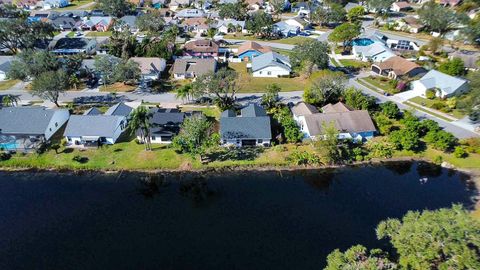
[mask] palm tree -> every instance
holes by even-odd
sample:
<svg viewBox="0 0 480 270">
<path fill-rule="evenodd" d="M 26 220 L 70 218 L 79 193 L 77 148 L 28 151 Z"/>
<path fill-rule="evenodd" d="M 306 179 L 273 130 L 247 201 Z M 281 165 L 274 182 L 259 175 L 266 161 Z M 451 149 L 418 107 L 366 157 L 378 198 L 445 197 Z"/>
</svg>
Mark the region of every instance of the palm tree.
<svg viewBox="0 0 480 270">
<path fill-rule="evenodd" d="M 176 98 L 180 98 L 183 102 L 186 99 L 188 101 L 191 99 L 192 95 L 192 88 L 191 84 L 186 84 L 179 88 L 178 89 L 176 94 Z"/>
<path fill-rule="evenodd" d="M 213 40 L 217 32 L 217 29 L 213 28 L 209 28 L 207 31 L 207 37 Z"/>
<path fill-rule="evenodd" d="M 145 145 L 145 150 L 151 150 L 151 137 L 150 130 L 151 126 L 150 119 L 153 116 L 145 106 L 140 106 L 132 112 L 131 118 L 128 125 L 131 133 L 134 134 L 138 130 L 140 133 L 141 140 Z"/>
<path fill-rule="evenodd" d="M 77 89 L 77 86 L 80 82 L 78 78 L 75 74 L 73 74 L 69 77 L 69 81 L 70 85 L 73 85 L 76 92 Z"/>
<path fill-rule="evenodd" d="M 2 102 L 3 106 L 7 107 L 11 106 L 9 107 L 17 106 L 20 99 L 19 97 L 14 95 L 8 94 L 9 95 L 5 95 L 2 99 Z"/>
</svg>

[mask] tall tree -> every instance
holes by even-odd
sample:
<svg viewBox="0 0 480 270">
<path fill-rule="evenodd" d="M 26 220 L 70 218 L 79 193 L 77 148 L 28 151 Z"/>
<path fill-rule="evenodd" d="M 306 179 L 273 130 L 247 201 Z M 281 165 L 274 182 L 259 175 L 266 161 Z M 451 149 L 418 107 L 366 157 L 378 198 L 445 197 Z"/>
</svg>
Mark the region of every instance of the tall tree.
<svg viewBox="0 0 480 270">
<path fill-rule="evenodd" d="M 342 160 L 343 156 L 343 148 L 339 145 L 339 141 L 338 137 L 339 133 L 333 121 L 330 123 L 322 123 L 322 132 L 317 139 L 315 143 L 316 148 L 319 153 L 322 160 L 324 164 L 334 164 L 338 163 Z"/>
<path fill-rule="evenodd" d="M 58 107 L 60 107 L 58 100 L 61 93 L 65 92 L 68 87 L 68 83 L 69 79 L 65 71 L 61 70 L 55 71 L 47 71 L 38 75 L 32 82 L 31 86 L 31 90 L 32 94 L 39 97 L 50 101 L 54 103 Z"/>
<path fill-rule="evenodd" d="M 328 53 L 328 43 L 314 40 L 307 40 L 296 46 L 293 50 L 290 57 L 292 62 L 293 67 L 301 68 L 301 69 L 305 70 L 308 76 L 313 72 L 314 67 L 317 67 L 319 69 L 324 69 L 328 67 L 329 60 Z"/>
<path fill-rule="evenodd" d="M 376 16 L 383 16 L 387 15 L 389 10 L 391 6 L 395 0 L 366 0 L 366 4 L 369 10 L 374 12 Z"/>
<path fill-rule="evenodd" d="M 145 146 L 145 150 L 151 150 L 151 136 L 150 129 L 152 126 L 150 122 L 152 115 L 148 109 L 144 106 L 140 106 L 132 111 L 131 117 L 128 123 L 128 127 L 132 135 L 138 132 L 140 135 L 141 140 Z"/>
<path fill-rule="evenodd" d="M 338 43 L 338 42 L 342 42 L 344 48 L 350 45 L 350 42 L 354 39 L 360 35 L 360 26 L 359 24 L 349 23 L 344 23 L 337 27 L 336 27 L 328 37 L 330 41 Z"/>
<path fill-rule="evenodd" d="M 438 70 L 444 73 L 454 76 L 460 76 L 465 74 L 466 72 L 463 60 L 460 58 L 456 57 L 456 58 L 451 59 L 444 62 L 439 65 Z"/>
<path fill-rule="evenodd" d="M 348 20 L 352 23 L 356 23 L 361 18 L 365 15 L 365 8 L 362 6 L 357 6 L 355 7 L 354 7 L 348 11 L 347 16 Z"/>
<path fill-rule="evenodd" d="M 138 63 L 132 60 L 127 60 L 129 61 L 123 61 L 115 67 L 114 75 L 117 82 L 121 82 L 125 83 L 130 82 L 135 82 L 139 80 L 141 75 L 141 71 Z"/>
<path fill-rule="evenodd" d="M 379 239 L 388 238 L 399 256 L 399 263 L 402 268 L 415 270 L 434 269 L 454 269 L 459 270 L 476 269 L 480 269 L 480 222 L 472 217 L 473 216 L 460 205 L 455 205 L 450 209 L 445 208 L 433 211 L 426 210 L 421 213 L 416 211 L 410 211 L 401 219 L 388 219 L 380 223 L 377 228 L 376 232 Z"/>
<path fill-rule="evenodd" d="M 17 106 L 20 100 L 19 96 L 8 94 L 6 95 L 4 95 L 2 99 L 2 105 L 6 107 L 10 107 Z"/>
<path fill-rule="evenodd" d="M 274 34 L 273 31 L 273 25 L 274 23 L 272 17 L 268 14 L 262 11 L 261 11 L 254 13 L 246 22 L 246 29 L 251 33 L 262 38 L 272 38 Z"/>
<path fill-rule="evenodd" d="M 339 23 L 344 21 L 346 16 L 346 12 L 344 8 L 340 5 L 335 3 L 331 4 L 331 5 L 323 7 L 318 7 L 311 15 L 311 19 L 312 21 L 321 25 L 335 23 Z"/>
<path fill-rule="evenodd" d="M 442 6 L 438 4 L 433 1 L 431 1 L 424 4 L 417 12 L 421 21 L 422 21 L 429 30 L 437 32 L 442 34 L 451 29 L 453 25 L 454 25 L 458 22 L 458 18 L 454 11 L 448 8 Z"/>
<path fill-rule="evenodd" d="M 275 108 L 280 100 L 279 93 L 281 90 L 280 86 L 278 84 L 272 83 L 274 84 L 271 84 L 266 87 L 266 91 L 262 96 L 261 101 L 262 99 L 261 103 L 266 109 L 270 109 Z"/>
<path fill-rule="evenodd" d="M 138 17 L 136 21 L 136 25 L 139 29 L 141 31 L 146 31 L 150 33 L 150 34 L 157 35 L 164 29 L 165 25 L 164 17 L 162 15 L 159 11 L 154 10 L 142 15 Z"/>
<path fill-rule="evenodd" d="M 14 54 L 18 53 L 19 50 L 26 49 L 33 49 L 34 45 L 37 40 L 46 40 L 53 37 L 54 29 L 52 25 L 48 23 L 42 22 L 27 22 L 27 20 L 23 18 L 18 18 L 16 19 L 12 19 L 0 20 L 0 49 L 8 49 Z"/>
<path fill-rule="evenodd" d="M 105 85 L 108 84 L 114 83 L 116 80 L 116 68 L 120 63 L 121 65 L 121 59 L 114 56 L 108 55 L 100 55 L 95 57 L 94 65 L 95 69 L 95 70 L 99 72 Z"/>
<path fill-rule="evenodd" d="M 206 148 L 210 146 L 212 131 L 212 124 L 206 117 L 202 115 L 193 116 L 186 119 L 181 126 L 180 133 L 173 138 L 172 144 L 174 148 L 181 152 L 188 153 L 193 155 L 198 154 L 202 154 Z"/>
<path fill-rule="evenodd" d="M 98 8 L 102 10 L 109 15 L 114 16 L 119 18 L 127 14 L 131 11 L 132 11 L 134 7 L 132 3 L 125 0 L 98 0 Z"/>
<path fill-rule="evenodd" d="M 13 61 L 11 68 L 7 75 L 10 79 L 17 79 L 24 80 L 28 78 L 32 78 L 36 77 L 40 74 L 47 71 L 53 71 L 57 70 L 61 67 L 61 63 L 59 62 L 57 57 L 51 53 L 46 51 L 40 51 L 26 50 L 18 54 L 17 58 Z"/>
<path fill-rule="evenodd" d="M 303 97 L 307 103 L 315 104 L 321 107 L 329 103 L 333 103 L 338 102 L 344 91 L 345 91 L 346 79 L 344 75 L 340 73 L 328 73 L 315 80 L 310 87 L 305 89 Z"/>
<path fill-rule="evenodd" d="M 228 19 L 243 20 L 246 18 L 247 10 L 247 6 L 245 2 L 241 1 L 236 1 L 238 2 L 232 3 L 221 4 L 219 8 L 219 13 L 220 18 L 224 19 Z"/>
<path fill-rule="evenodd" d="M 121 30 L 123 31 L 113 31 L 108 44 L 110 54 L 119 57 L 126 60 L 134 56 L 138 43 L 134 35 L 131 35 L 130 30 L 126 29 Z"/>
<path fill-rule="evenodd" d="M 198 77 L 192 85 L 192 90 L 193 96 L 197 98 L 206 95 L 214 97 L 217 105 L 222 110 L 230 109 L 234 107 L 235 103 L 235 95 L 238 89 L 237 84 L 237 75 L 235 71 L 229 69 L 223 68 L 215 72 L 210 72 Z"/>
</svg>

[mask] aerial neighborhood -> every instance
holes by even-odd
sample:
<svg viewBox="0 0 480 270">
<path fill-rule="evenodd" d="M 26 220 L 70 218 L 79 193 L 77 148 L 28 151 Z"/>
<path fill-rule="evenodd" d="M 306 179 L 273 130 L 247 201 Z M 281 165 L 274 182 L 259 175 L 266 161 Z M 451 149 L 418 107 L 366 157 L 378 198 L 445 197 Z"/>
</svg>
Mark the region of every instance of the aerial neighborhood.
<svg viewBox="0 0 480 270">
<path fill-rule="evenodd" d="M 369 0 L 361 2 L 227 0 L 213 1 L 181 0 L 130 1 L 126 0 L 30 0 L 26 1 L 5 1 L 0 4 L 0 167 L 6 167 L 133 169 L 170 169 L 241 165 L 263 166 L 315 166 L 353 163 L 404 155 L 428 157 L 436 162 L 478 159 L 480 130 L 480 49 L 480 5 L 474 1 L 415 1 Z"/>
</svg>

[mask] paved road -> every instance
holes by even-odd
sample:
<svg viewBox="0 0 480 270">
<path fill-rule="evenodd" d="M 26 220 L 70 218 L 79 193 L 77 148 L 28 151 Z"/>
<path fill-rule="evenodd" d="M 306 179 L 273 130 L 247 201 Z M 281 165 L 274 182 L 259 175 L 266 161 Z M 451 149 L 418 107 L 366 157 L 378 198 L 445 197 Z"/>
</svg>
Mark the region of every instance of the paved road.
<svg viewBox="0 0 480 270">
<path fill-rule="evenodd" d="M 464 128 L 460 123 L 448 122 L 444 120 L 428 114 L 424 112 L 416 110 L 415 113 L 417 117 L 429 119 L 436 121 L 442 127 L 447 131 L 453 134 L 458 138 L 480 137 L 480 134 L 474 132 Z M 399 100 L 395 99 L 395 97 L 388 96 L 388 97 L 378 93 L 358 83 L 354 78 L 350 78 L 348 84 L 360 90 L 366 94 L 373 96 L 381 103 L 388 101 L 392 101 L 396 103 L 398 107 L 402 110 L 408 110 L 413 108 L 404 104 Z"/>
</svg>

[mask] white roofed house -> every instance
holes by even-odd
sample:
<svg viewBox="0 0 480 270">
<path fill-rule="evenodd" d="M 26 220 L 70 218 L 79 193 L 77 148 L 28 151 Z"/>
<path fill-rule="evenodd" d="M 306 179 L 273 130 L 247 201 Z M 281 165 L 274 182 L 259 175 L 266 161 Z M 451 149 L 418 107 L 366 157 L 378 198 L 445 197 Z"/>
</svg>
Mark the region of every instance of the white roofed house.
<svg viewBox="0 0 480 270">
<path fill-rule="evenodd" d="M 165 70 L 166 66 L 166 60 L 161 58 L 153 57 L 133 57 L 129 59 L 139 64 L 139 66 L 141 73 L 141 77 L 144 82 L 155 81 L 159 79 L 162 72 Z"/>
<path fill-rule="evenodd" d="M 352 47 L 352 53 L 358 60 L 365 61 L 381 62 L 390 58 L 391 57 L 396 56 L 393 52 L 393 51 L 383 44 L 379 42 L 375 42 L 371 44 L 366 46 L 358 46 L 356 45 Z"/>
<path fill-rule="evenodd" d="M 261 55 L 252 58 L 251 62 L 251 69 L 253 77 L 272 77 L 289 76 L 292 70 L 290 61 L 288 57 L 282 55 L 275 52 L 268 52 Z"/>
<path fill-rule="evenodd" d="M 68 121 L 70 113 L 65 109 L 48 109 L 44 107 L 5 107 L 0 109 L 0 150 L 21 150 L 26 151 L 38 149 L 46 142 L 48 142 L 57 131 Z"/>
<path fill-rule="evenodd" d="M 298 16 L 285 20 L 285 23 L 289 25 L 294 27 L 298 27 L 301 30 L 310 29 L 311 27 L 311 23 L 302 17 Z"/>
<path fill-rule="evenodd" d="M 133 109 L 130 107 L 122 103 L 118 103 L 110 108 L 103 114 L 99 114 L 99 111 L 95 109 L 88 110 L 84 115 L 72 115 L 66 127 L 64 134 L 67 141 L 67 146 L 72 147 L 98 147 L 104 144 L 115 144 L 124 131 L 128 128 L 128 118 Z"/>
<path fill-rule="evenodd" d="M 469 90 L 468 85 L 468 81 L 464 79 L 448 75 L 435 70 L 431 70 L 418 80 L 411 82 L 411 89 L 419 94 L 417 95 L 426 96 L 426 90 L 434 90 L 437 97 L 446 98 L 461 94 L 466 92 Z"/>
</svg>

